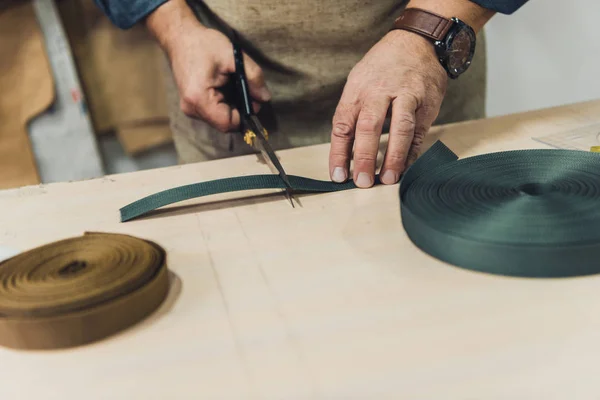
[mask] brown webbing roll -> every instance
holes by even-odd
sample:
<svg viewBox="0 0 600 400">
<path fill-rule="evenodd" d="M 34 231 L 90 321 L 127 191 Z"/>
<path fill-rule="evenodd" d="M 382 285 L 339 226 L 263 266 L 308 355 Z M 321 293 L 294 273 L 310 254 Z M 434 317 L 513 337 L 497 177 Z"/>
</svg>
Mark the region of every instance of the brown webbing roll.
<svg viewBox="0 0 600 400">
<path fill-rule="evenodd" d="M 52 243 L 27 251 L 0 263 L 0 345 L 13 348 L 28 349 L 52 349 L 76 346 L 99 340 L 135 324 L 153 312 L 164 300 L 168 291 L 169 282 L 165 251 L 155 243 L 122 234 L 88 233 L 82 236 Z"/>
</svg>

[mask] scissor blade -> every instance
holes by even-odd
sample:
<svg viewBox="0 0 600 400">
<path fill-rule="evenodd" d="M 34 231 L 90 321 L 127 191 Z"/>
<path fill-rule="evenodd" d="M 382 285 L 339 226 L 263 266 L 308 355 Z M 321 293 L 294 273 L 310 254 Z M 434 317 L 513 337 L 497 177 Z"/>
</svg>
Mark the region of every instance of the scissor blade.
<svg viewBox="0 0 600 400">
<path fill-rule="evenodd" d="M 257 137 L 256 146 L 259 149 L 266 161 L 268 161 L 274 173 L 278 173 L 286 185 L 286 193 L 293 207 L 294 205 L 292 198 L 292 186 L 286 173 L 278 159 L 274 151 L 263 134 L 264 129 L 257 117 L 253 115 L 250 118 L 251 124 L 251 128 Z"/>
</svg>

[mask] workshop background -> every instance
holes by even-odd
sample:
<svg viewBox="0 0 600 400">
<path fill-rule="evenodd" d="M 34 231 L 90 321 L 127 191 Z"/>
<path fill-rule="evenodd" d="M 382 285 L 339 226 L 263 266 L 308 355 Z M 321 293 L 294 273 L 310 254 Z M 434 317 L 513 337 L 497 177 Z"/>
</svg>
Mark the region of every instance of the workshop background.
<svg viewBox="0 0 600 400">
<path fill-rule="evenodd" d="M 101 173 L 110 174 L 173 165 L 178 162 L 170 134 L 161 69 L 166 67 L 162 53 L 141 25 L 124 32 L 113 26 L 91 0 L 36 0 L 30 1 L 0 0 L 0 189 L 25 185 L 83 178 L 78 173 L 93 176 L 102 168 Z M 487 114 L 493 116 L 531 110 L 598 98 L 600 82 L 595 76 L 600 43 L 595 38 L 596 16 L 600 14 L 600 3 L 590 0 L 580 0 L 576 3 L 557 0 L 532 0 L 512 16 L 497 15 L 486 27 L 488 59 Z M 72 134 L 64 126 L 75 120 Z M 69 76 L 69 62 L 73 63 L 75 75 Z M 86 164 L 85 171 L 77 172 L 78 164 Z M 93 159 L 101 159 L 102 167 L 94 163 Z M 63 28 L 65 37 L 60 41 Z"/>
</svg>

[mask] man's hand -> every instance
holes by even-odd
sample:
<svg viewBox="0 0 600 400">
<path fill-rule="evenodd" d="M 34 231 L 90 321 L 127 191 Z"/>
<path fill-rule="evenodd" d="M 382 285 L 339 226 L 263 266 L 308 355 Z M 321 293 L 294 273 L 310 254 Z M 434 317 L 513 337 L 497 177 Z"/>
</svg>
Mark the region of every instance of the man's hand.
<svg viewBox="0 0 600 400">
<path fill-rule="evenodd" d="M 147 25 L 157 38 L 169 57 L 175 79 L 179 90 L 181 102 L 180 107 L 187 116 L 203 120 L 222 132 L 229 132 L 239 128 L 240 116 L 238 111 L 226 102 L 223 93 L 218 90 L 228 82 L 230 73 L 235 72 L 232 44 L 226 36 L 215 30 L 204 27 L 197 21 L 184 0 L 170 0 L 154 12 L 147 20 Z M 259 102 L 269 101 L 271 96 L 265 84 L 261 68 L 245 54 L 244 57 L 245 67 L 251 96 Z M 254 108 L 257 113 L 261 105 L 255 102 Z"/>
<path fill-rule="evenodd" d="M 198 27 L 181 36 L 177 42 L 170 46 L 169 53 L 174 76 L 180 92 L 180 107 L 187 116 L 195 118 L 200 118 L 222 132 L 229 132 L 239 127 L 240 121 L 239 111 L 225 102 L 224 94 L 217 89 L 228 83 L 229 75 L 235 71 L 232 45 L 226 36 L 215 30 Z M 246 55 L 243 56 L 251 97 L 262 102 L 270 101 L 270 94 L 265 85 L 262 71 L 259 66 Z M 255 103 L 254 108 L 257 113 L 259 109 L 259 104 Z"/>
<path fill-rule="evenodd" d="M 424 137 L 437 116 L 447 85 L 447 74 L 439 62 L 432 46 L 427 40 L 413 33 L 397 30 L 389 33 L 367 53 L 351 72 L 334 116 L 330 154 L 330 172 L 332 180 L 339 182 L 346 180 L 354 144 L 354 181 L 359 188 L 373 186 L 379 142 L 387 112 L 391 107 L 391 119 L 389 141 L 381 171 L 381 183 L 390 184 L 396 183 L 407 164 L 416 158 Z"/>
<path fill-rule="evenodd" d="M 391 120 L 388 145 L 380 173 L 382 184 L 395 184 L 407 166 L 417 158 L 424 138 L 437 116 L 447 87 L 447 75 L 437 58 L 432 43 L 417 34 L 402 30 L 395 30 L 390 32 L 368 52 L 350 73 L 333 119 L 329 164 L 330 178 L 338 183 L 348 179 L 350 163 L 354 151 L 353 179 L 357 186 L 365 188 L 373 186 L 380 137 L 386 116 L 391 110 Z M 427 9 L 447 17 L 457 16 L 478 32 L 495 13 L 468 0 L 411 0 L 409 6 Z"/>
</svg>

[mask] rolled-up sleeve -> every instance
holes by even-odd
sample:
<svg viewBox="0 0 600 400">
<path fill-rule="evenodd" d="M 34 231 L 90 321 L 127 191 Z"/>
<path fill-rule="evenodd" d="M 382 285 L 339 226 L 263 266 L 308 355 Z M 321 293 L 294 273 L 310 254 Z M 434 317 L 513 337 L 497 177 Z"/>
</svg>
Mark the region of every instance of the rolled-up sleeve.
<svg viewBox="0 0 600 400">
<path fill-rule="evenodd" d="M 169 0 L 94 0 L 97 5 L 117 27 L 124 29 L 127 29 L 131 27 L 151 13 L 157 8 Z"/>
<path fill-rule="evenodd" d="M 529 0 L 470 0 L 473 2 L 485 8 L 504 14 L 512 14 L 524 5 Z"/>
</svg>

